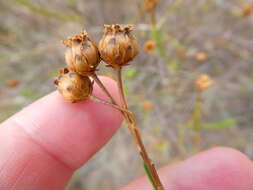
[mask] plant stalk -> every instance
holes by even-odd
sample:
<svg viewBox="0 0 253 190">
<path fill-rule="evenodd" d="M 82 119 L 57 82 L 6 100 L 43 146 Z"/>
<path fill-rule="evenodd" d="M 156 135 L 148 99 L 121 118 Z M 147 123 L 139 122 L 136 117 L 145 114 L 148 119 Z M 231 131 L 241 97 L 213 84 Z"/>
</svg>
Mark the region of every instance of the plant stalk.
<svg viewBox="0 0 253 190">
<path fill-rule="evenodd" d="M 97 102 L 104 104 L 108 106 L 110 106 L 118 110 L 119 111 L 126 113 L 130 115 L 132 115 L 132 113 L 130 111 L 123 108 L 115 104 L 102 99 L 96 96 L 92 95 L 90 95 L 89 98 L 94 101 Z"/>
<path fill-rule="evenodd" d="M 154 165 L 149 157 L 144 145 L 139 131 L 136 125 L 136 122 L 134 114 L 131 116 L 127 114 L 125 114 L 125 117 L 129 125 L 128 129 L 129 127 L 131 134 L 132 134 L 137 146 L 139 150 L 139 153 L 143 160 L 147 168 L 146 168 L 151 176 L 152 183 L 154 183 L 156 188 L 154 189 L 159 190 L 164 190 L 164 188 L 159 177 Z M 118 88 L 120 96 L 121 103 L 124 109 L 128 110 L 128 107 L 124 92 L 123 88 L 122 75 L 122 69 L 119 65 L 119 67 L 116 67 L 115 69 L 117 73 L 117 80 Z"/>
<path fill-rule="evenodd" d="M 96 73 L 92 74 L 91 76 L 93 79 L 101 89 L 110 99 L 112 104 L 121 108 L 121 110 L 119 109 L 117 110 L 121 111 L 122 114 L 127 121 L 128 114 L 131 115 L 133 115 L 129 110 L 123 109 L 117 104 L 115 100 L 107 89 L 96 74 Z M 130 131 L 131 131 L 129 127 L 129 125 L 127 125 Z M 128 118 L 131 120 L 130 118 L 134 118 L 132 117 Z M 113 105 L 112 107 L 114 107 Z"/>
<path fill-rule="evenodd" d="M 155 188 L 155 190 L 164 190 L 164 188 L 160 180 L 154 165 L 149 158 L 146 150 L 143 143 L 139 132 L 136 126 L 135 116 L 132 112 L 128 110 L 128 107 L 124 93 L 123 86 L 121 71 L 121 68 L 118 69 L 115 69 L 118 73 L 117 77 L 118 81 L 117 81 L 121 102 L 123 106 L 123 108 L 117 105 L 117 104 L 113 97 L 100 80 L 95 73 L 91 76 L 97 84 L 110 99 L 111 103 L 96 97 L 92 96 L 91 97 L 93 100 L 113 107 L 120 111 L 123 115 L 126 120 L 128 125 L 127 125 L 129 130 L 134 138 L 135 142 L 136 143 L 139 150 L 139 154 L 140 154 L 143 160 L 146 172 Z"/>
<path fill-rule="evenodd" d="M 117 104 L 113 97 L 112 96 L 103 84 L 95 73 L 94 72 L 91 76 L 93 79 L 97 84 L 103 91 L 110 99 L 110 100 L 113 104 L 117 105 Z"/>
</svg>

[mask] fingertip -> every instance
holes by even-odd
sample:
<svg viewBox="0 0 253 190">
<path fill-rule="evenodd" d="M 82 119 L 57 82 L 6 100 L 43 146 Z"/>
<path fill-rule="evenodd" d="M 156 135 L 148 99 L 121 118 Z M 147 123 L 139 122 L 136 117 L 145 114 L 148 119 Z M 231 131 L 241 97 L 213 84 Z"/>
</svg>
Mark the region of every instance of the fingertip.
<svg viewBox="0 0 253 190">
<path fill-rule="evenodd" d="M 241 189 L 246 190 L 253 189 L 253 184 L 252 180 L 253 176 L 253 165 L 251 161 L 243 154 L 235 149 L 223 147 L 216 147 L 198 154 L 188 159 L 174 167 L 168 170 L 171 172 L 167 172 L 170 184 L 174 189 L 179 190 L 203 190 L 222 189 L 236 190 Z"/>
<path fill-rule="evenodd" d="M 252 162 L 248 159 L 246 155 L 236 150 L 231 148 L 221 147 L 217 147 L 200 153 L 184 161 L 172 164 L 169 165 L 159 170 L 159 175 L 166 189 L 181 190 L 245 190 L 249 190 L 253 189 L 253 166 Z M 144 189 L 151 190 L 152 188 L 149 182 L 146 177 L 137 180 L 119 190 L 125 190 Z"/>
</svg>

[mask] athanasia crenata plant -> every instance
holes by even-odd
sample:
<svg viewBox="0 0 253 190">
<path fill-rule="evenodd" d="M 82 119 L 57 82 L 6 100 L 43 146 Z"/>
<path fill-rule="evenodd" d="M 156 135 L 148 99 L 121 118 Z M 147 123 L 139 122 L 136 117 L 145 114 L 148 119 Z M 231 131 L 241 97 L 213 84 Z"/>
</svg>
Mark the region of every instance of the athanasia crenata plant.
<svg viewBox="0 0 253 190">
<path fill-rule="evenodd" d="M 84 32 L 61 42 L 66 46 L 65 59 L 67 67 L 60 70 L 60 74 L 54 82 L 58 90 L 66 101 L 73 103 L 77 103 L 85 100 L 89 98 L 93 100 L 113 107 L 121 112 L 125 119 L 129 130 L 134 139 L 141 157 L 142 158 L 145 171 L 155 190 L 164 190 L 164 189 L 154 165 L 149 157 L 144 145 L 139 131 L 136 125 L 135 115 L 130 111 L 129 111 L 123 88 L 122 75 L 122 67 L 129 65 L 130 60 L 131 62 L 138 53 L 137 43 L 135 37 L 131 34 L 132 26 L 121 26 L 116 24 L 114 25 L 105 25 L 105 31 L 103 36 L 99 43 L 98 48 L 95 42 L 91 41 L 86 32 Z M 96 75 L 97 67 L 102 60 L 117 73 L 117 84 L 121 103 L 117 104 L 113 97 Z M 92 95 L 93 85 L 95 81 L 106 95 L 110 98 L 110 102 L 104 100 Z M 94 79 L 92 82 L 90 78 Z"/>
</svg>

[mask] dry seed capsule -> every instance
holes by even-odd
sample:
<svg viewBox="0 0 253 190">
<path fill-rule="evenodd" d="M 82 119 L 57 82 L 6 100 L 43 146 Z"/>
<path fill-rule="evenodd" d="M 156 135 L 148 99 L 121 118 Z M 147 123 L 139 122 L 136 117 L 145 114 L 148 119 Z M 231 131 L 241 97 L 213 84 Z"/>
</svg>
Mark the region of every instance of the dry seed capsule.
<svg viewBox="0 0 253 190">
<path fill-rule="evenodd" d="M 154 50 L 156 46 L 156 42 L 153 40 L 149 40 L 145 42 L 144 45 L 144 51 L 148 53 L 150 53 Z"/>
<path fill-rule="evenodd" d="M 143 7 L 144 11 L 149 12 L 155 11 L 154 10 L 157 6 L 159 2 L 159 0 L 144 0 L 143 5 Z"/>
<path fill-rule="evenodd" d="M 77 73 L 70 71 L 66 68 L 60 71 L 61 74 L 60 75 L 54 82 L 58 90 L 62 95 L 66 101 L 74 103 L 82 101 L 86 99 L 91 95 L 92 91 L 92 83 L 88 76 L 83 76 L 77 74 Z"/>
<path fill-rule="evenodd" d="M 198 76 L 195 80 L 195 86 L 198 90 L 202 90 L 202 91 L 207 89 L 211 87 L 209 86 L 211 86 L 213 82 L 211 78 L 206 74 L 202 74 Z"/>
<path fill-rule="evenodd" d="M 245 16 L 250 16 L 253 12 L 253 5 L 251 4 L 244 4 L 241 9 L 242 9 L 241 12 L 242 10 L 242 15 Z"/>
<path fill-rule="evenodd" d="M 65 60 L 67 64 L 69 69 L 83 76 L 87 76 L 93 74 L 95 71 L 100 61 L 100 58 L 98 49 L 95 43 L 91 41 L 85 32 L 83 32 L 67 40 L 62 42 L 67 48 L 66 52 L 65 53 Z"/>
<path fill-rule="evenodd" d="M 202 61 L 206 61 L 208 58 L 207 54 L 203 52 L 198 52 L 195 56 L 196 60 L 202 62 Z"/>
<path fill-rule="evenodd" d="M 137 54 L 137 45 L 136 41 L 134 37 L 131 33 L 132 29 L 133 28 L 129 26 L 121 27 L 120 25 L 116 24 L 114 25 L 105 25 L 105 32 L 102 38 L 99 43 L 99 50 L 101 58 L 110 66 L 114 67 L 125 66 L 123 65 L 128 65 L 128 62 L 132 60 Z"/>
</svg>

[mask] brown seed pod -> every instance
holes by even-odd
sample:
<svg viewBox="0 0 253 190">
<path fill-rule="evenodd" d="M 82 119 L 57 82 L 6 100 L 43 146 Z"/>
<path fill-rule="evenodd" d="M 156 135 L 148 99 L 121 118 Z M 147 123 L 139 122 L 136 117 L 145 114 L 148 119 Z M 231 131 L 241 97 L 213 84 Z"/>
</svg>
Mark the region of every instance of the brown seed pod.
<svg viewBox="0 0 253 190">
<path fill-rule="evenodd" d="M 95 43 L 90 40 L 86 32 L 83 32 L 67 40 L 62 42 L 67 48 L 66 52 L 65 53 L 65 60 L 67 64 L 69 69 L 83 76 L 87 76 L 93 74 L 95 71 L 100 61 L 100 58 L 98 49 Z"/>
<path fill-rule="evenodd" d="M 207 89 L 211 87 L 209 86 L 211 86 L 213 82 L 211 78 L 206 74 L 202 74 L 198 76 L 195 81 L 195 86 L 198 90 L 202 90 L 202 91 Z"/>
<path fill-rule="evenodd" d="M 143 7 L 144 11 L 149 12 L 155 11 L 154 10 L 157 6 L 159 2 L 159 0 L 144 0 L 143 5 Z"/>
<path fill-rule="evenodd" d="M 144 47 L 143 47 L 145 52 L 150 53 L 154 50 L 156 46 L 156 42 L 153 40 L 148 40 L 144 43 Z"/>
<path fill-rule="evenodd" d="M 13 88 L 19 85 L 20 81 L 14 78 L 10 79 L 8 79 L 5 83 L 5 87 L 9 88 Z"/>
<path fill-rule="evenodd" d="M 250 16 L 253 12 L 253 5 L 251 4 L 244 4 L 241 9 L 242 15 L 245 16 Z"/>
<path fill-rule="evenodd" d="M 206 53 L 202 52 L 198 52 L 195 56 L 196 60 L 202 62 L 207 60 L 208 59 L 208 55 Z"/>
<path fill-rule="evenodd" d="M 86 76 L 82 76 L 72 71 L 70 71 L 66 68 L 60 70 L 60 74 L 54 82 L 54 83 L 58 90 L 63 96 L 65 100 L 69 102 L 76 103 L 82 101 L 86 99 L 91 95 L 93 87 L 91 80 Z"/>
<path fill-rule="evenodd" d="M 143 107 L 145 110 L 146 111 L 151 111 L 153 108 L 153 102 L 148 100 L 145 100 L 143 103 Z"/>
<path fill-rule="evenodd" d="M 131 34 L 132 28 L 131 26 L 127 26 L 123 27 L 117 24 L 113 25 L 105 25 L 105 32 L 102 38 L 99 43 L 99 46 L 98 46 L 101 58 L 110 66 L 115 67 L 123 66 L 128 64 L 137 54 L 138 53 L 137 48 L 137 43 L 133 35 Z"/>
</svg>

